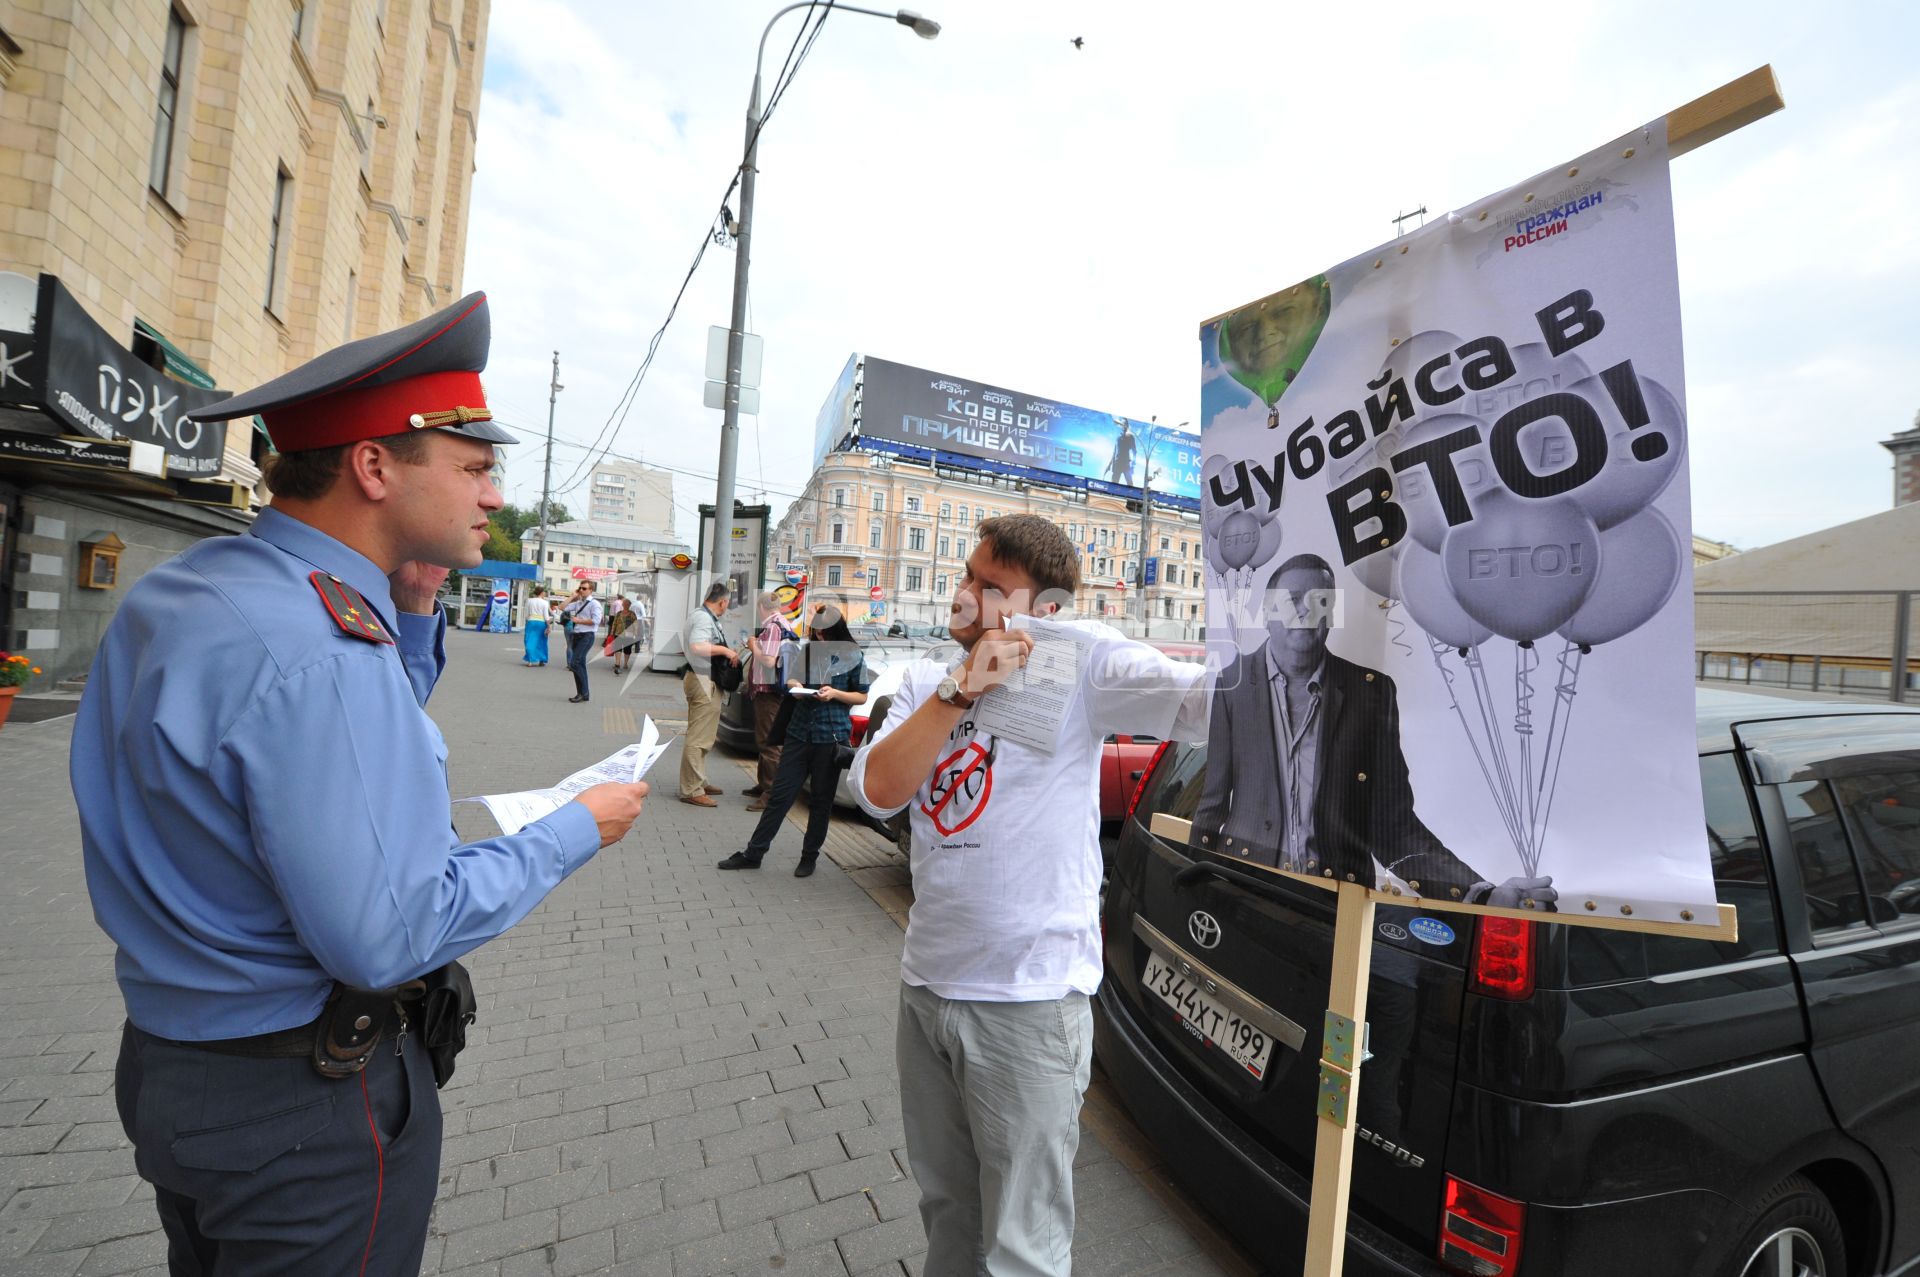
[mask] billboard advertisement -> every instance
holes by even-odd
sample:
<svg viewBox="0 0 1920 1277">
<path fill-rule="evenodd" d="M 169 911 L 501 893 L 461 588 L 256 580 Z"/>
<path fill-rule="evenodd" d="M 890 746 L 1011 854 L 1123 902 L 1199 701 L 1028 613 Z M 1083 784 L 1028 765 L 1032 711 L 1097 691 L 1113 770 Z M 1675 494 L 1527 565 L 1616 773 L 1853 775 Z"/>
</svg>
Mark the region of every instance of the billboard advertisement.
<svg viewBox="0 0 1920 1277">
<path fill-rule="evenodd" d="M 747 506 L 736 504 L 732 528 L 731 548 L 724 575 L 732 586 L 731 607 L 739 608 L 743 617 L 752 614 L 754 594 L 761 589 L 764 574 L 769 507 L 763 505 Z M 704 549 L 713 539 L 714 507 L 703 503 L 699 508 L 699 545 Z M 723 573 L 703 563 L 701 568 L 717 578 Z"/>
<path fill-rule="evenodd" d="M 856 417 L 859 436 L 884 449 L 891 443 L 942 454 L 942 459 L 1004 472 L 1025 473 L 1040 479 L 1123 496 L 1137 496 L 1143 487 L 1175 504 L 1198 508 L 1202 460 L 1198 436 L 1185 431 L 867 356 L 861 372 Z M 850 366 L 823 410 L 815 443 L 821 455 L 844 437 L 831 416 L 841 405 L 852 411 L 852 370 Z"/>
<path fill-rule="evenodd" d="M 860 360 L 858 353 L 849 357 L 817 415 L 813 460 L 816 470 L 827 454 L 835 449 L 853 430 L 856 381 Z"/>
</svg>

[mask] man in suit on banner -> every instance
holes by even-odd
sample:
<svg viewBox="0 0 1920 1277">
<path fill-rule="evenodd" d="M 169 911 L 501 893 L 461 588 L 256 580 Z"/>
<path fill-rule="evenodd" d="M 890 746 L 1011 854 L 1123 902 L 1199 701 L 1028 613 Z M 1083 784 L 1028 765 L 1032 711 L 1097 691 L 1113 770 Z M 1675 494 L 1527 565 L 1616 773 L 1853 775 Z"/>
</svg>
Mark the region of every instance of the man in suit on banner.
<svg viewBox="0 0 1920 1277">
<path fill-rule="evenodd" d="M 1551 905 L 1557 898 L 1549 878 L 1514 877 L 1496 885 L 1454 855 L 1418 817 L 1402 747 L 1393 680 L 1329 652 L 1327 642 L 1336 597 L 1333 571 L 1317 554 L 1299 554 L 1284 561 L 1268 580 L 1268 641 L 1223 671 L 1213 696 L 1205 786 L 1191 837 L 1203 849 L 1274 868 L 1340 880 L 1395 885 L 1420 896 L 1498 906 Z"/>
</svg>

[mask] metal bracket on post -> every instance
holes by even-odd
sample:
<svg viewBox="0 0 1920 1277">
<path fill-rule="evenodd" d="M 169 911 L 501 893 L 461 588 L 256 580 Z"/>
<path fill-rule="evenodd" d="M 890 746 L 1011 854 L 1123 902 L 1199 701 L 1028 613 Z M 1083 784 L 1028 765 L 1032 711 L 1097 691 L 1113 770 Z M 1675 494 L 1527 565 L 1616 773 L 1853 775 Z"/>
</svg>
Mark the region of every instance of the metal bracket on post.
<svg viewBox="0 0 1920 1277">
<path fill-rule="evenodd" d="M 1359 1024 L 1353 1019 L 1330 1009 L 1326 1013 L 1320 1066 L 1317 1114 L 1343 1128 L 1350 1124 L 1350 1102 L 1355 1074 L 1360 1064 L 1373 1057 L 1366 1044 L 1371 1034 L 1369 1026 Z"/>
</svg>

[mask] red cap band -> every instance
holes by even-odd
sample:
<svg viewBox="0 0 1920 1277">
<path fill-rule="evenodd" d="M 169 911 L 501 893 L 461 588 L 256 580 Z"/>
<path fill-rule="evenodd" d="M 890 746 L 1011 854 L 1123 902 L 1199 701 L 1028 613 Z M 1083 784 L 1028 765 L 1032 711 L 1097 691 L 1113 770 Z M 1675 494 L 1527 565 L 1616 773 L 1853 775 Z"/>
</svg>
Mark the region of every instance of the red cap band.
<svg viewBox="0 0 1920 1277">
<path fill-rule="evenodd" d="M 412 415 L 451 411 L 458 407 L 480 410 L 487 408 L 478 372 L 449 371 L 423 374 L 381 385 L 346 389 L 279 408 L 262 414 L 276 450 L 284 453 L 319 449 L 412 432 Z"/>
</svg>

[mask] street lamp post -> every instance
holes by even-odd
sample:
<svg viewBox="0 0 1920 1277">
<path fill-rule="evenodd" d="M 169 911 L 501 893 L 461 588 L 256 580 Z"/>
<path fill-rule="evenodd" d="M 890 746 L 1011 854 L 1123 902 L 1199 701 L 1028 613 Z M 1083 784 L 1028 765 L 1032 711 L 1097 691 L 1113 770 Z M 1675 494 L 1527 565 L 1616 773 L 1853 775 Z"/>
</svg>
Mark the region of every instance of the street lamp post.
<svg viewBox="0 0 1920 1277">
<path fill-rule="evenodd" d="M 1144 636 L 1151 619 L 1147 596 L 1146 565 L 1152 531 L 1151 484 L 1157 473 L 1152 469 L 1152 457 L 1161 439 L 1156 416 L 1150 419 L 1142 464 L 1142 482 L 1140 552 L 1137 562 L 1138 612 Z M 1188 423 L 1183 421 L 1175 430 L 1183 429 Z"/>
<path fill-rule="evenodd" d="M 779 18 L 796 10 L 816 7 L 808 0 L 801 0 L 775 12 L 760 37 L 746 122 L 745 145 L 740 170 L 740 210 L 735 238 L 736 258 L 727 351 L 722 431 L 718 463 L 713 540 L 707 571 L 725 577 L 730 566 L 743 339 L 745 335 L 758 137 L 762 121 L 762 69 L 767 38 Z M 836 3 L 829 10 L 892 19 L 929 41 L 939 35 L 940 25 L 907 9 L 887 12 Z"/>
</svg>

